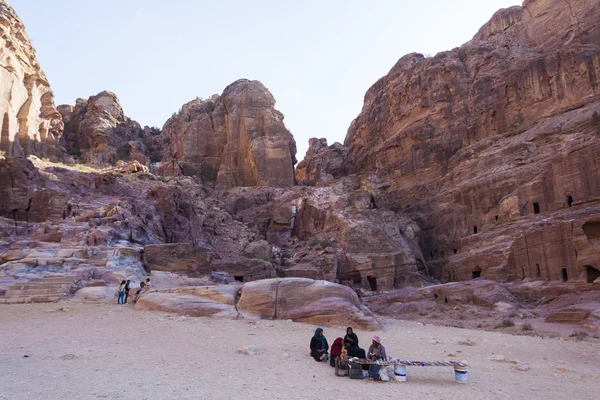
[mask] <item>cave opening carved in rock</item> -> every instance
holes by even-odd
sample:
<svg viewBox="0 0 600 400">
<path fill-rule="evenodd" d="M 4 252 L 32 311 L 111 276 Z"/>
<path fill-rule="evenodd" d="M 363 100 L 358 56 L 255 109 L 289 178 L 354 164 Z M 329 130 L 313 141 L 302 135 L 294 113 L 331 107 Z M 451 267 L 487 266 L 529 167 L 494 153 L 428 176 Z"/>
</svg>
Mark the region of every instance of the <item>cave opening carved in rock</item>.
<svg viewBox="0 0 600 400">
<path fill-rule="evenodd" d="M 589 241 L 596 240 L 600 239 L 600 222 L 586 222 L 582 227 L 583 230 L 586 236 Z"/>
<path fill-rule="evenodd" d="M 586 282 L 589 283 L 593 283 L 596 279 L 600 277 L 600 270 L 597 269 L 590 265 L 586 265 L 585 267 L 586 273 Z"/>
</svg>

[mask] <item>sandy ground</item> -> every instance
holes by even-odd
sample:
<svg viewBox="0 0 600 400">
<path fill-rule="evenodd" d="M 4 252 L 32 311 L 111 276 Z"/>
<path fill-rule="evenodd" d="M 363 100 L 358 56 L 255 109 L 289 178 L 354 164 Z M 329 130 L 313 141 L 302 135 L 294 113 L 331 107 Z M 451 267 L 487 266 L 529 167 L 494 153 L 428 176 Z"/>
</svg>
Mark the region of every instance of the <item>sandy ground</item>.
<svg viewBox="0 0 600 400">
<path fill-rule="evenodd" d="M 286 321 L 223 321 L 201 318 L 187 318 L 158 313 L 134 311 L 130 306 L 108 305 L 88 305 L 64 302 L 55 304 L 0 306 L 0 399 L 266 399 L 329 399 L 382 398 L 424 399 L 598 399 L 600 395 L 600 360 L 599 341 L 591 338 L 581 341 L 522 336 L 420 324 L 422 323 L 386 320 L 381 335 L 389 355 L 408 359 L 465 360 L 470 364 L 468 385 L 455 383 L 452 367 L 407 367 L 408 382 L 377 383 L 335 376 L 328 364 L 317 363 L 307 356 L 308 344 L 315 327 Z M 265 346 L 264 354 L 253 356 L 238 354 L 236 349 L 253 344 Z M 329 342 L 343 334 L 343 329 L 324 329 Z M 357 331 L 364 347 L 372 334 Z M 505 355 L 507 362 L 491 362 L 490 355 Z M 511 361 L 529 365 L 529 371 L 519 371 Z M 473 345 L 458 344 L 469 339 Z"/>
</svg>

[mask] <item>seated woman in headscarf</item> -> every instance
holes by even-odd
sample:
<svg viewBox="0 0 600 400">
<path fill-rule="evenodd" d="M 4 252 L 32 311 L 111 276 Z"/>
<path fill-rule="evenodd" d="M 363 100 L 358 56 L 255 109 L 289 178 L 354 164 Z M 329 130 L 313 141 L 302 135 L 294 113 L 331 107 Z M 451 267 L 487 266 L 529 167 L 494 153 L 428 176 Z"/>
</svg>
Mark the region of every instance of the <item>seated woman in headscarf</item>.
<svg viewBox="0 0 600 400">
<path fill-rule="evenodd" d="M 368 350 L 367 355 L 367 359 L 373 361 L 382 360 L 386 360 L 387 357 L 385 349 L 381 343 L 381 340 L 379 336 L 373 336 L 371 345 Z M 369 367 L 369 377 L 376 380 L 380 380 L 379 373 L 381 366 L 372 363 Z"/>
<path fill-rule="evenodd" d="M 326 361 L 328 353 L 329 346 L 325 337 L 323 334 L 323 328 L 317 328 L 314 335 L 311 340 L 310 344 L 311 356 L 318 362 L 322 361 Z"/>
<path fill-rule="evenodd" d="M 355 357 L 359 358 L 364 359 L 366 358 L 366 354 L 364 350 L 358 346 L 359 340 L 356 334 L 354 333 L 352 328 L 348 326 L 347 332 L 344 338 L 344 346 L 347 350 L 349 357 Z"/>
<path fill-rule="evenodd" d="M 344 346 L 349 347 L 358 347 L 359 341 L 357 336 L 353 331 L 352 327 L 348 327 L 344 339 Z"/>
<path fill-rule="evenodd" d="M 342 346 L 342 339 L 343 338 L 340 337 L 336 338 L 331 347 L 330 356 L 330 366 L 335 367 L 335 360 L 341 356 L 343 344 Z"/>
</svg>

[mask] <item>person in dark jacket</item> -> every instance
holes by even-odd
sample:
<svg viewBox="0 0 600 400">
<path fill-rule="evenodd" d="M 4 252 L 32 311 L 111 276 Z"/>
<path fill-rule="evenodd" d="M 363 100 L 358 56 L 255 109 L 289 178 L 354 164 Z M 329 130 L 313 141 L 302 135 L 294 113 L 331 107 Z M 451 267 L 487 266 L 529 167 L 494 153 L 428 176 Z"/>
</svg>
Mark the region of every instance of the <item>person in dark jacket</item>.
<svg viewBox="0 0 600 400">
<path fill-rule="evenodd" d="M 131 281 L 129 280 L 126 281 L 125 289 L 124 304 L 127 304 L 130 290 L 130 285 Z"/>
<path fill-rule="evenodd" d="M 359 343 L 359 340 L 357 336 L 353 331 L 352 327 L 347 327 L 347 332 L 344 338 L 344 346 L 347 347 L 358 347 Z"/>
<path fill-rule="evenodd" d="M 319 327 L 315 330 L 315 334 L 311 339 L 310 345 L 311 355 L 315 360 L 319 362 L 327 360 L 329 346 L 325 337 L 323 334 L 323 329 Z"/>
</svg>

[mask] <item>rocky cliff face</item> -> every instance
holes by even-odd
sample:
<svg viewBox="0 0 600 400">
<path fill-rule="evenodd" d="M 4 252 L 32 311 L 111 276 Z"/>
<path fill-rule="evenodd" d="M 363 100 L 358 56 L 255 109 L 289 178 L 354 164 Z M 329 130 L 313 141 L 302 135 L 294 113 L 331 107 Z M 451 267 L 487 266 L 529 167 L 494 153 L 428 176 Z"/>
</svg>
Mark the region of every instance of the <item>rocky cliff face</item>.
<svg viewBox="0 0 600 400">
<path fill-rule="evenodd" d="M 126 117 L 117 97 L 114 93 L 104 91 L 86 100 L 77 98 L 75 106 L 63 105 L 58 107 L 65 124 L 63 142 L 68 154 L 78 157 L 84 162 L 95 165 L 113 164 L 118 160 L 133 159 L 143 164 L 148 164 L 147 150 L 143 140 L 149 136 L 147 127 L 144 131 L 137 122 Z"/>
<path fill-rule="evenodd" d="M 500 11 L 465 45 L 427 59 L 418 53 L 405 56 L 367 92 L 362 112 L 350 126 L 345 142 L 348 153 L 344 165 L 348 173 L 377 175 L 385 183 L 372 190 L 378 206 L 405 212 L 417 221 L 423 232 L 421 247 L 433 274 L 443 280 L 468 279 L 481 276 L 502 280 L 511 278 L 544 277 L 553 280 L 587 280 L 600 268 L 595 228 L 600 197 L 598 149 L 600 144 L 600 3 L 594 0 L 571 2 L 556 0 L 528 0 L 522 6 Z"/>
<path fill-rule="evenodd" d="M 21 156 L 31 154 L 56 159 L 62 156 L 58 143 L 62 133 L 63 125 L 61 118 L 54 104 L 53 95 L 46 77 L 36 58 L 34 49 L 25 31 L 25 27 L 14 11 L 5 1 L 0 0 L 0 118 L 2 118 L 0 134 L 0 150 L 10 156 Z"/>
<path fill-rule="evenodd" d="M 221 96 L 216 95 L 206 100 L 194 100 L 184 105 L 181 111 L 166 122 L 163 128 L 167 149 L 163 154 L 161 170 L 165 173 L 201 177 L 204 182 L 215 186 L 220 189 L 242 186 L 270 185 L 276 187 L 288 187 L 294 185 L 294 171 L 296 148 L 294 139 L 283 123 L 283 115 L 274 108 L 275 100 L 269 91 L 259 82 L 242 79 L 233 83 L 226 88 Z"/>
</svg>

